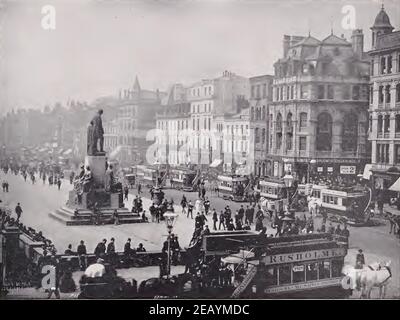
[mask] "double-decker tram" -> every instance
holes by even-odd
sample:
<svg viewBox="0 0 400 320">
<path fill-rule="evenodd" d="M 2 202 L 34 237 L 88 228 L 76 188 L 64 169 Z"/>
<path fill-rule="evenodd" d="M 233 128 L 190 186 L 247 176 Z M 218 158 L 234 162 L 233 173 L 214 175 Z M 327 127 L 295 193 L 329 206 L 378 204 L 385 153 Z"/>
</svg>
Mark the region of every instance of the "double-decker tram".
<svg viewBox="0 0 400 320">
<path fill-rule="evenodd" d="M 165 182 L 166 174 L 166 170 L 162 168 L 156 168 L 151 166 L 147 166 L 143 168 L 143 175 L 142 180 L 144 185 L 150 188 L 150 187 L 154 187 L 156 186 L 160 187 L 164 186 Z"/>
<path fill-rule="evenodd" d="M 349 225 L 358 226 L 363 226 L 369 223 L 370 219 L 370 213 L 369 206 L 371 202 L 372 193 L 370 189 L 359 189 L 352 187 L 347 188 L 335 189 L 322 188 L 319 193 L 320 196 L 321 210 L 326 212 L 331 219 L 348 223 Z"/>
<path fill-rule="evenodd" d="M 230 282 L 232 286 L 228 297 L 235 298 L 322 298 L 346 298 L 351 293 L 342 287 L 342 270 L 347 252 L 347 246 L 342 242 L 337 241 L 332 235 L 327 233 L 305 234 L 273 238 L 250 231 L 237 231 L 235 232 L 227 232 L 213 233 L 203 239 L 202 246 L 206 261 L 211 261 L 220 256 L 222 262 L 230 265 L 234 279 Z M 215 296 L 222 298 L 228 298 L 227 290 L 221 290 L 225 296 L 220 296 L 216 291 Z"/>
<path fill-rule="evenodd" d="M 196 181 L 199 173 L 196 173 L 196 171 L 185 168 L 174 168 L 169 171 L 169 175 L 171 186 L 172 188 L 189 192 L 198 190 L 197 189 L 197 185 Z"/>
<path fill-rule="evenodd" d="M 299 211 L 303 211 L 306 206 L 305 186 L 300 184 L 297 188 L 293 187 L 287 187 L 284 182 L 280 179 L 275 179 L 267 178 L 259 181 L 254 190 L 259 193 L 261 198 L 261 202 L 262 206 L 268 210 L 272 210 L 276 209 L 280 207 L 281 203 L 286 201 L 289 195 L 292 204 L 296 203 L 297 209 Z"/>
<path fill-rule="evenodd" d="M 228 200 L 236 201 L 240 202 L 242 201 L 246 201 L 248 197 L 246 190 L 248 186 L 249 182 L 249 178 L 245 176 L 231 175 L 220 175 L 217 177 L 218 183 L 218 196 Z"/>
</svg>

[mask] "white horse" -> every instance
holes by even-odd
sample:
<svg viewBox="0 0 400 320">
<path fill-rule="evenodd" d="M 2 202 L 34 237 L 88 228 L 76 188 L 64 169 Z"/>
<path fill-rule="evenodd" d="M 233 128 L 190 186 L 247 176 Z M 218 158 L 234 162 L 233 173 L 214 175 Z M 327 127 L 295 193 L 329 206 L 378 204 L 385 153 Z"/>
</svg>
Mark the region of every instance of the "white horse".
<svg viewBox="0 0 400 320">
<path fill-rule="evenodd" d="M 367 299 L 371 298 L 371 292 L 374 287 L 379 288 L 379 298 L 382 299 L 385 297 L 386 292 L 386 288 L 392 277 L 392 272 L 390 267 L 391 261 L 389 261 L 383 264 L 376 262 L 367 266 L 362 269 L 357 269 L 350 265 L 347 265 L 343 267 L 342 273 L 350 279 L 350 289 L 354 290 L 355 289 L 359 291 L 361 288 L 361 293 L 360 298 L 366 297 Z"/>
</svg>

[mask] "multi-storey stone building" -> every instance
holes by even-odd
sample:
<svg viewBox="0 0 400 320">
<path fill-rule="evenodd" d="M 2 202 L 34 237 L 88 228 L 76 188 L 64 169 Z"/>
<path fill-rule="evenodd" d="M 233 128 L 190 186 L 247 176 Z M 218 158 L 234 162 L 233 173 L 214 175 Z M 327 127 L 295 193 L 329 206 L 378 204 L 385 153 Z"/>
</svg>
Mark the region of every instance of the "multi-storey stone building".
<svg viewBox="0 0 400 320">
<path fill-rule="evenodd" d="M 186 101 L 186 89 L 180 84 L 174 84 L 171 88 L 165 100 L 156 115 L 156 126 L 157 130 L 156 134 L 157 152 L 158 161 L 161 163 L 167 163 L 171 165 L 187 165 L 189 161 L 188 155 L 189 151 L 188 143 L 189 133 L 190 109 L 190 103 Z"/>
<path fill-rule="evenodd" d="M 400 61 L 400 31 L 393 31 L 394 27 L 391 25 L 389 17 L 382 6 L 371 28 L 372 34 L 372 47 L 369 53 L 371 61 L 371 66 L 370 71 L 371 77 L 370 86 L 370 129 L 369 136 L 372 146 L 371 158 L 374 183 L 376 189 L 387 189 L 400 175 Z"/>
<path fill-rule="evenodd" d="M 269 126 L 268 115 L 269 105 L 272 99 L 272 86 L 273 76 L 269 75 L 263 75 L 261 76 L 251 77 L 250 80 L 251 91 L 249 100 L 250 104 L 250 133 L 253 138 L 255 144 L 251 147 L 252 153 L 248 155 L 253 158 L 251 172 L 258 176 L 267 176 L 267 168 L 268 140 L 270 127 Z"/>
<path fill-rule="evenodd" d="M 363 167 L 368 158 L 366 146 L 367 139 L 369 64 L 363 51 L 363 34 L 361 30 L 353 30 L 351 44 L 343 37 L 338 37 L 332 34 L 321 41 L 311 36 L 306 37 L 284 36 L 283 45 L 283 57 L 275 63 L 275 77 L 273 83 L 273 100 L 269 108 L 268 121 L 270 126 L 269 147 L 267 158 L 267 174 L 273 176 L 281 176 L 290 170 L 301 181 L 305 180 L 310 169 L 310 163 L 316 163 L 315 172 L 322 174 L 357 174 Z"/>
<path fill-rule="evenodd" d="M 190 113 L 191 117 L 189 126 L 193 133 L 190 137 L 189 142 L 189 159 L 191 164 L 208 165 L 214 160 L 223 158 L 223 153 L 221 141 L 215 133 L 218 132 L 214 119 L 217 116 L 221 116 L 227 114 L 236 114 L 240 109 L 240 105 L 249 95 L 249 79 L 224 70 L 223 76 L 213 79 L 203 80 L 193 85 L 188 88 L 187 97 L 190 107 Z"/>
<path fill-rule="evenodd" d="M 110 136 L 106 134 L 105 139 L 115 140 L 115 134 L 118 136 L 118 146 L 111 152 L 114 159 L 118 161 L 122 166 L 128 166 L 137 163 L 145 162 L 146 153 L 148 148 L 154 142 L 145 140 L 149 131 L 155 128 L 156 124 L 155 116 L 157 111 L 161 104 L 161 100 L 166 94 L 158 91 L 154 91 L 141 89 L 137 76 L 135 82 L 132 88 L 121 91 L 119 95 L 119 99 L 113 106 L 116 112 L 116 117 L 115 117 L 117 132 Z M 104 141 L 107 146 L 114 142 Z"/>
</svg>

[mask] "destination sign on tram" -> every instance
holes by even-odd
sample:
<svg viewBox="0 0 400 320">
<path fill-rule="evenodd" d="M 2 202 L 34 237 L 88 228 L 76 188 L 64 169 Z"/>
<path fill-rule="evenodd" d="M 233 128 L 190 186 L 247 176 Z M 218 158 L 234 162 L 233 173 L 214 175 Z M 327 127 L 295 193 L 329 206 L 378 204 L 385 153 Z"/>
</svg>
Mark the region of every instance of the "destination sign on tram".
<svg viewBox="0 0 400 320">
<path fill-rule="evenodd" d="M 316 250 L 312 251 L 298 252 L 285 254 L 271 255 L 266 256 L 263 260 L 264 265 L 269 265 L 287 263 L 301 261 L 305 261 L 317 259 L 331 258 L 340 256 L 344 256 L 346 253 L 344 248 L 333 248 L 335 249 Z"/>
</svg>

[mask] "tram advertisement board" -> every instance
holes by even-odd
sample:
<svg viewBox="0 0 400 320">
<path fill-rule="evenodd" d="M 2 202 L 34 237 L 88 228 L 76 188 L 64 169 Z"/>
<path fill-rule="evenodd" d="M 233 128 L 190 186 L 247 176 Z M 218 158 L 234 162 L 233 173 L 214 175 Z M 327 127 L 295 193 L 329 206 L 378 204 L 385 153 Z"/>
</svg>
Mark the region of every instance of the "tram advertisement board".
<svg viewBox="0 0 400 320">
<path fill-rule="evenodd" d="M 329 286 L 333 286 L 340 285 L 342 280 L 342 278 L 335 278 L 333 279 L 321 280 L 302 283 L 297 284 L 283 285 L 275 287 L 268 288 L 263 292 L 268 293 L 274 293 L 290 291 L 316 288 L 320 288 Z"/>
<path fill-rule="evenodd" d="M 290 253 L 273 255 L 267 255 L 263 260 L 264 265 L 270 265 L 286 263 L 302 261 L 306 261 L 318 259 L 330 258 L 344 256 L 346 255 L 346 248 L 334 248 L 332 249 L 327 249 L 308 251 Z"/>
</svg>

